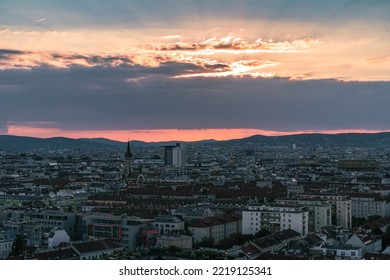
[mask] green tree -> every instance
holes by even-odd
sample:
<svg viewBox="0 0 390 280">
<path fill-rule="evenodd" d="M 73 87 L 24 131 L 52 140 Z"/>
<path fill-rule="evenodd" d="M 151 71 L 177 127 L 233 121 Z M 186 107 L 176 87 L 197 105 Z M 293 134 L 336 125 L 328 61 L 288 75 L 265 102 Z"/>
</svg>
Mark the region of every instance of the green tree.
<svg viewBox="0 0 390 280">
<path fill-rule="evenodd" d="M 213 247 L 214 242 L 214 238 L 211 237 L 211 238 L 204 237 L 198 244 L 199 247 Z"/>
<path fill-rule="evenodd" d="M 382 236 L 382 245 L 383 249 L 384 249 L 389 246 L 390 246 L 390 226 L 388 226 L 386 231 Z"/>
<path fill-rule="evenodd" d="M 17 234 L 17 235 L 12 245 L 12 248 L 11 255 L 16 257 L 22 255 L 24 252 L 24 247 L 25 249 L 24 242 L 24 241 L 21 235 L 22 234 Z"/>
</svg>

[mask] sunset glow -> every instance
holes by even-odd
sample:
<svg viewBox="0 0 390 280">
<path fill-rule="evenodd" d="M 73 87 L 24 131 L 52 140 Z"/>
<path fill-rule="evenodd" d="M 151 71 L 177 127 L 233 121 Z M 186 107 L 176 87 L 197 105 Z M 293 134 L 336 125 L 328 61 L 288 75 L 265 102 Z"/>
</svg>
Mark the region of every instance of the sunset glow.
<svg viewBox="0 0 390 280">
<path fill-rule="evenodd" d="M 304 131 L 292 131 L 288 132 L 278 131 L 270 131 L 258 129 L 205 129 L 183 130 L 174 129 L 144 130 L 111 130 L 71 131 L 57 129 L 30 127 L 26 127 L 10 126 L 8 132 L 9 135 L 24 136 L 29 136 L 43 138 L 59 137 L 78 138 L 99 138 L 101 137 L 117 141 L 138 140 L 147 142 L 170 141 L 196 141 L 213 139 L 214 140 L 226 140 L 243 138 L 255 135 L 274 136 L 320 133 L 328 134 L 351 133 L 373 133 L 384 132 L 386 131 L 374 130 L 355 129 L 345 130 L 332 130 L 316 131 L 312 130 Z"/>
</svg>

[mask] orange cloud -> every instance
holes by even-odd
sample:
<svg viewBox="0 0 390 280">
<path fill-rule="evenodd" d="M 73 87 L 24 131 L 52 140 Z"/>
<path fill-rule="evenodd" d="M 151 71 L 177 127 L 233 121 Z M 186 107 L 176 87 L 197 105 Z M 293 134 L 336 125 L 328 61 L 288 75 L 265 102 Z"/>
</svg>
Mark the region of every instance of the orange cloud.
<svg viewBox="0 0 390 280">
<path fill-rule="evenodd" d="M 159 67 L 163 64 L 172 63 L 184 63 L 197 66 L 191 70 L 185 69 L 174 77 L 184 78 L 190 75 L 208 77 L 240 76 L 265 77 L 284 77 L 292 79 L 335 79 L 347 81 L 389 81 L 388 69 L 388 39 L 367 35 L 368 29 L 358 22 L 339 30 L 313 30 L 301 24 L 280 22 L 276 26 L 271 22 L 242 22 L 238 25 L 245 27 L 245 33 L 234 29 L 233 22 L 211 22 L 214 27 L 206 30 L 194 29 L 190 22 L 178 29 L 162 30 L 158 29 L 145 31 L 132 29 L 112 30 L 80 29 L 57 31 L 14 30 L 6 29 L 0 30 L 1 38 L 1 48 L 16 50 L 23 52 L 0 56 L 0 69 L 27 69 L 44 66 L 59 68 L 68 68 L 73 66 L 86 67 L 116 67 L 124 64 L 139 65 L 146 67 Z M 245 66 L 240 61 L 272 61 L 266 69 Z"/>
<path fill-rule="evenodd" d="M 177 42 L 170 44 L 159 44 L 156 46 L 149 45 L 145 48 L 158 51 L 209 51 L 213 50 L 215 52 L 221 51 L 222 52 L 229 50 L 237 52 L 288 52 L 301 51 L 306 50 L 313 44 L 319 43 L 319 39 L 308 38 L 290 41 L 283 41 L 275 42 L 272 40 L 265 41 L 261 38 L 258 39 L 251 43 L 239 37 L 234 36 L 232 33 L 226 36 L 219 38 L 213 37 L 199 43 L 183 42 Z"/>
</svg>

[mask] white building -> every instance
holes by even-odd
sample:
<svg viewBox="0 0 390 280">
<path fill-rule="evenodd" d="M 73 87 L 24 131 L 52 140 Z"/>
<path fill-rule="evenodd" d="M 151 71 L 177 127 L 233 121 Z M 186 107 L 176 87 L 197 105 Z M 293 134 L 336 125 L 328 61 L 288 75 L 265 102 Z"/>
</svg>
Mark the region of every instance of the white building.
<svg viewBox="0 0 390 280">
<path fill-rule="evenodd" d="M 378 196 L 369 194 L 351 194 L 352 208 L 352 216 L 359 218 L 366 218 L 370 216 L 378 216 L 385 217 L 390 216 L 390 204 L 384 199 Z"/>
<path fill-rule="evenodd" d="M 168 216 L 156 216 L 154 223 L 153 221 L 153 226 L 158 229 L 160 234 L 168 234 L 173 232 L 177 232 L 181 230 L 185 231 L 184 230 L 184 221 L 183 221 L 176 217 Z"/>
<path fill-rule="evenodd" d="M 1 231 L 0 234 L 0 259 L 4 259 L 8 258 L 12 251 L 12 245 L 14 241 L 15 237 L 14 235 L 4 231 Z"/>
<path fill-rule="evenodd" d="M 288 205 L 294 205 L 307 207 L 309 214 L 309 232 L 319 232 L 323 227 L 332 226 L 332 206 L 330 202 L 325 200 L 317 199 L 297 200 L 299 199 L 277 199 L 276 202 L 281 204 Z"/>
<path fill-rule="evenodd" d="M 346 229 L 350 229 L 352 226 L 352 203 L 351 198 L 347 195 L 320 194 L 303 194 L 298 196 L 298 198 L 303 199 L 322 199 L 327 200 L 331 202 L 333 206 L 332 212 L 336 217 L 336 224 Z"/>
<path fill-rule="evenodd" d="M 360 248 L 362 249 L 362 253 L 363 257 L 366 253 L 378 253 L 382 251 L 382 239 L 378 236 L 372 236 L 365 234 L 353 234 L 347 241 L 345 244 L 354 247 Z"/>
<path fill-rule="evenodd" d="M 353 260 L 360 259 L 363 257 L 362 248 L 357 247 L 345 246 L 329 246 L 325 245 L 320 248 L 320 249 L 325 257 L 328 258 L 339 260 L 344 260 L 342 259 L 349 260 Z"/>
<path fill-rule="evenodd" d="M 48 237 L 48 249 L 52 249 L 57 247 L 62 243 L 68 243 L 70 242 L 70 238 L 68 234 L 67 234 L 65 230 L 61 230 L 53 229 L 55 230 L 51 231 Z"/>
<path fill-rule="evenodd" d="M 246 208 L 248 209 L 242 211 L 242 234 L 254 234 L 262 229 L 266 229 L 272 232 L 291 229 L 303 235 L 308 235 L 308 210 L 303 207 L 281 206 L 251 205 Z"/>
<path fill-rule="evenodd" d="M 186 167 L 187 165 L 187 153 L 186 149 L 182 146 L 180 145 L 176 145 L 172 150 L 172 165 L 175 167 Z"/>
</svg>

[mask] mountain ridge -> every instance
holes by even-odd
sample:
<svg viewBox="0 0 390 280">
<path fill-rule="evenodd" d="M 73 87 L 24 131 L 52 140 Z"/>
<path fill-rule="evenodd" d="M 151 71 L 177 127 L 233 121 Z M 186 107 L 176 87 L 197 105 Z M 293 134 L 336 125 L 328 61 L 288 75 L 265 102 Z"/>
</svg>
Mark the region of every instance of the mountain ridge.
<svg viewBox="0 0 390 280">
<path fill-rule="evenodd" d="M 208 144 L 231 145 L 248 145 L 252 144 L 265 145 L 273 145 L 282 146 L 296 144 L 297 146 L 302 145 L 390 145 L 390 132 L 381 132 L 377 133 L 342 133 L 336 134 L 314 133 L 306 133 L 290 135 L 272 136 L 267 136 L 258 134 L 243 138 L 216 141 L 212 139 L 196 141 L 173 141 L 147 142 L 136 140 L 129 141 L 133 147 L 161 146 L 172 145 L 178 142 L 185 143 L 189 145 L 196 144 Z M 55 150 L 64 149 L 108 149 L 124 147 L 127 142 L 123 142 L 104 138 L 80 138 L 76 139 L 63 137 L 41 138 L 25 136 L 0 135 L 0 150 L 11 151 L 24 151 L 44 149 L 51 149 Z"/>
</svg>

